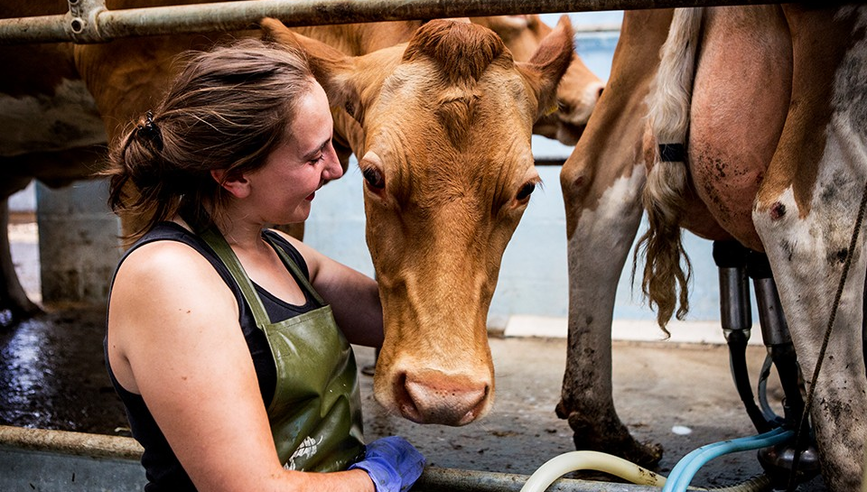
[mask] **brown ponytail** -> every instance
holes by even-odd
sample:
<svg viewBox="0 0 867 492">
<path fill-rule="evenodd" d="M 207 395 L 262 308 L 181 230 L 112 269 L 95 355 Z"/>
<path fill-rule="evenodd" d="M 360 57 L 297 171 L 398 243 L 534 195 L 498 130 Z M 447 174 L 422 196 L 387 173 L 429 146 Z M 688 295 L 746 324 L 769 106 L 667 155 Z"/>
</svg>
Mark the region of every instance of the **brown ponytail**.
<svg viewBox="0 0 867 492">
<path fill-rule="evenodd" d="M 150 112 L 133 122 L 110 150 L 109 169 L 104 173 L 110 178 L 109 205 L 115 212 L 141 225 L 123 237 L 132 242 L 158 223 L 180 213 L 199 228 L 212 223 L 206 204 L 217 214 L 224 199 L 223 190 L 209 172 L 220 169 L 241 174 L 262 167 L 268 154 L 280 143 L 286 129 L 294 120 L 297 101 L 309 92 L 315 82 L 304 52 L 252 39 L 248 39 L 207 51 L 186 54 L 184 67 L 172 83 L 163 100 Z"/>
</svg>

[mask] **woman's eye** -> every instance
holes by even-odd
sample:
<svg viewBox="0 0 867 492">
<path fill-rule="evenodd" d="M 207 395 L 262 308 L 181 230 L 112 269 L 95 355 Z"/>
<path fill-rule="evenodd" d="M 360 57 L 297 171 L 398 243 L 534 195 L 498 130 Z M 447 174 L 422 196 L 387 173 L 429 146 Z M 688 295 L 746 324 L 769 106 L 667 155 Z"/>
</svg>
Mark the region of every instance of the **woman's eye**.
<svg viewBox="0 0 867 492">
<path fill-rule="evenodd" d="M 535 189 L 535 183 L 527 183 L 521 188 L 516 196 L 516 200 L 521 201 L 525 200 L 532 194 Z"/>
<path fill-rule="evenodd" d="M 377 168 L 373 167 L 369 167 L 363 170 L 363 175 L 367 183 L 370 187 L 378 190 L 383 189 L 385 185 L 383 176 L 381 172 Z"/>
</svg>

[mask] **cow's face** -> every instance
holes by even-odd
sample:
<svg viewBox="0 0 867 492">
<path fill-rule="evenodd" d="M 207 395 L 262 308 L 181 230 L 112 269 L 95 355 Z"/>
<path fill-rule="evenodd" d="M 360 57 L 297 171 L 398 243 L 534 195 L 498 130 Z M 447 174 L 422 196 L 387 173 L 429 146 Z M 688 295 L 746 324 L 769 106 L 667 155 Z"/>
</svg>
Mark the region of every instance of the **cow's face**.
<svg viewBox="0 0 867 492">
<path fill-rule="evenodd" d="M 407 46 L 393 48 L 355 59 L 338 61 L 334 52 L 311 58 L 316 74 L 333 99 L 357 118 L 363 129 L 363 145 L 355 150 L 365 182 L 365 207 L 367 218 L 367 240 L 380 288 L 384 313 L 385 341 L 378 360 L 374 385 L 377 400 L 390 410 L 416 422 L 463 425 L 485 414 L 492 406 L 494 390 L 493 368 L 487 340 L 486 320 L 503 253 L 539 180 L 530 148 L 532 122 L 553 102 L 557 83 L 572 57 L 571 31 L 558 30 L 532 63 L 517 64 L 493 32 L 473 24 L 434 20 L 420 29 Z"/>
<path fill-rule="evenodd" d="M 604 88 L 604 83 L 593 73 L 586 66 L 576 53 L 574 54 L 572 63 L 561 81 L 557 94 L 556 110 L 539 119 L 533 127 L 534 133 L 558 140 L 565 145 L 572 146 L 576 145 L 584 130 Z"/>
</svg>

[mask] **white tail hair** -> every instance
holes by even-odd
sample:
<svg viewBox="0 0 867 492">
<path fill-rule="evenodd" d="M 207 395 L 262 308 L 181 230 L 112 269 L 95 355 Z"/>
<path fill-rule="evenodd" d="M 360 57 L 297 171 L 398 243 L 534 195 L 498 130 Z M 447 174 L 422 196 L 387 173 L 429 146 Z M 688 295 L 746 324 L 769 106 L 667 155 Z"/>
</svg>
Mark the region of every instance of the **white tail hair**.
<svg viewBox="0 0 867 492">
<path fill-rule="evenodd" d="M 663 160 L 659 145 L 679 145 L 686 148 L 696 55 L 702 21 L 703 8 L 684 8 L 675 10 L 667 39 L 660 51 L 661 62 L 647 99 L 649 123 L 654 137 L 653 162 L 642 197 L 650 226 L 639 241 L 634 260 L 633 271 L 640 255 L 645 257 L 642 290 L 652 308 L 656 307 L 658 324 L 667 333 L 665 326 L 671 318 L 678 299 L 677 319 L 683 319 L 688 311 L 688 285 L 691 274 L 691 266 L 682 244 L 680 224 L 685 209 L 684 193 L 689 185 L 686 151 L 682 156 L 666 155 Z"/>
</svg>

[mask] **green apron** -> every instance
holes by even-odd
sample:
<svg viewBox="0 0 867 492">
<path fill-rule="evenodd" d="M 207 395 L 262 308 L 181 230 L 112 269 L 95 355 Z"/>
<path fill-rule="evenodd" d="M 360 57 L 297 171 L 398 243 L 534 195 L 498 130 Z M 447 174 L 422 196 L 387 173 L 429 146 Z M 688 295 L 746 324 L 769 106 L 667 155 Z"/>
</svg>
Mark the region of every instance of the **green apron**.
<svg viewBox="0 0 867 492">
<path fill-rule="evenodd" d="M 257 326 L 266 335 L 276 367 L 276 386 L 273 398 L 267 410 L 271 429 L 278 455 L 285 468 L 292 470 L 326 472 L 343 470 L 358 459 L 363 450 L 362 417 L 355 358 L 350 346 L 335 322 L 330 305 L 326 305 L 292 259 L 265 234 L 264 239 L 275 249 L 285 265 L 291 270 L 302 289 L 307 291 L 322 307 L 277 323 L 272 323 L 251 281 L 231 248 L 219 232 L 212 228 L 199 234 L 216 253 L 231 273 L 253 313 Z"/>
</svg>

